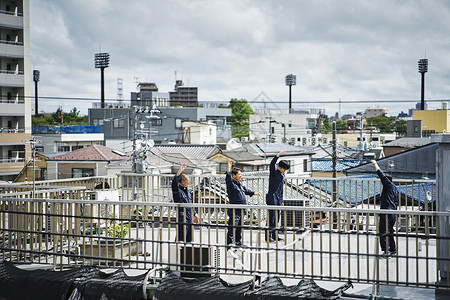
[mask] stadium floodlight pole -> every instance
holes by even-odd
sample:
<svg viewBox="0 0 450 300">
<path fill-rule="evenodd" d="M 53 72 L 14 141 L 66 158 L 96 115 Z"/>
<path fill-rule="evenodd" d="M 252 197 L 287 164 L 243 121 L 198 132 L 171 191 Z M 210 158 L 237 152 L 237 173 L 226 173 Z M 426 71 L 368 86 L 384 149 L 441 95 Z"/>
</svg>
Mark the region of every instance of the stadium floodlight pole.
<svg viewBox="0 0 450 300">
<path fill-rule="evenodd" d="M 425 84 L 425 74 L 428 70 L 428 59 L 419 59 L 418 64 L 418 72 L 421 73 L 421 110 L 425 110 L 424 88 Z"/>
<path fill-rule="evenodd" d="M 35 83 L 35 116 L 39 115 L 38 114 L 38 83 L 40 79 L 40 71 L 38 70 L 33 70 L 33 80 Z"/>
<path fill-rule="evenodd" d="M 285 78 L 285 82 L 288 87 L 289 85 L 289 113 L 291 113 L 292 109 L 292 104 L 291 91 L 292 85 L 296 85 L 296 75 L 290 74 L 288 74 Z"/>
<path fill-rule="evenodd" d="M 101 70 L 101 108 L 105 108 L 104 88 L 104 69 L 108 67 L 109 67 L 109 53 L 96 53 L 95 56 L 95 68 L 100 68 Z"/>
</svg>

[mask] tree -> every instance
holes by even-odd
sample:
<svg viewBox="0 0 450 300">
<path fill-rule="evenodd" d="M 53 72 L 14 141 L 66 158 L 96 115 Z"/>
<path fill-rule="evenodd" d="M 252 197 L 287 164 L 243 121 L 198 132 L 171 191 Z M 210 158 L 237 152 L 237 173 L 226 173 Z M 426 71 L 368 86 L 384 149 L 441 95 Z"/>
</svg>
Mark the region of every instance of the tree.
<svg viewBox="0 0 450 300">
<path fill-rule="evenodd" d="M 88 125 L 88 116 L 80 116 L 80 111 L 75 107 L 68 113 L 63 112 L 62 108 L 60 106 L 55 113 L 47 114 L 41 114 L 37 116 L 32 115 L 32 126 L 41 126 L 62 125 Z"/>
<path fill-rule="evenodd" d="M 407 124 L 406 120 L 396 120 L 394 124 L 394 128 L 395 132 L 396 132 L 400 135 L 405 135 L 405 134 L 407 130 Z"/>
<path fill-rule="evenodd" d="M 395 117 L 379 116 L 375 117 L 367 118 L 367 124 L 370 124 L 374 126 L 378 129 L 380 133 L 391 133 L 393 132 Z"/>
<path fill-rule="evenodd" d="M 326 115 L 323 121 L 321 131 L 322 134 L 327 134 L 331 132 L 332 130 L 332 125 L 327 115 Z"/>
<path fill-rule="evenodd" d="M 347 120 L 343 119 L 345 120 L 336 120 L 336 127 L 337 133 L 344 133 L 342 132 L 348 129 Z"/>
<path fill-rule="evenodd" d="M 232 116 L 227 117 L 227 121 L 232 127 L 232 137 L 238 137 L 236 138 L 244 137 L 248 137 L 249 133 L 249 115 L 254 113 L 253 109 L 249 105 L 245 99 L 238 99 L 234 98 L 230 100 L 228 107 L 232 109 Z"/>
</svg>

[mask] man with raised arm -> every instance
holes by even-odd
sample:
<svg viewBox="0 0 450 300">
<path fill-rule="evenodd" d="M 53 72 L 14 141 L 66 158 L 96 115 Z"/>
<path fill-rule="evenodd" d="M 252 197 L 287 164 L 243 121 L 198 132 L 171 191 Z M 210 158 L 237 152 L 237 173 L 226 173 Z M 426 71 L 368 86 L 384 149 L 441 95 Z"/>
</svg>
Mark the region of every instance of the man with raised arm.
<svg viewBox="0 0 450 300">
<path fill-rule="evenodd" d="M 276 168 L 276 164 L 278 159 L 281 155 L 285 153 L 285 150 L 282 150 L 273 158 L 270 164 L 269 171 L 269 187 L 268 192 L 266 196 L 266 205 L 274 205 L 283 206 L 283 188 L 285 176 L 286 171 L 289 170 L 290 166 L 288 162 L 284 160 L 281 160 L 278 165 L 278 168 Z M 267 242 L 274 242 L 277 240 L 283 240 L 277 233 L 275 228 L 277 227 L 277 221 L 279 221 L 280 211 L 278 210 L 269 210 L 268 223 L 268 230 L 266 230 L 266 234 L 265 238 Z"/>
<path fill-rule="evenodd" d="M 260 193 L 252 191 L 248 189 L 240 183 L 242 176 L 242 170 L 238 168 L 232 169 L 232 161 L 229 161 L 226 176 L 226 181 L 227 193 L 229 200 L 229 204 L 247 204 L 246 195 L 252 196 L 255 195 L 259 196 Z M 234 244 L 238 246 L 242 245 L 242 220 L 243 218 L 242 213 L 242 209 L 231 209 L 231 208 L 226 210 L 229 217 L 228 222 L 227 241 L 227 245 Z"/>
<path fill-rule="evenodd" d="M 396 220 L 396 216 L 392 214 L 379 214 L 379 223 L 380 245 L 383 252 L 383 256 L 390 256 L 395 255 L 397 251 L 395 242 L 394 237 L 394 227 Z M 383 186 L 382 193 L 380 199 L 380 208 L 383 209 L 397 210 L 398 196 L 398 189 L 392 182 L 392 176 L 386 176 L 380 168 L 375 160 L 371 160 L 371 162 L 374 166 Z M 387 216 L 388 236 L 388 244 L 389 252 L 387 252 L 386 237 L 386 218 Z"/>
<path fill-rule="evenodd" d="M 186 169 L 187 165 L 186 163 L 183 163 L 178 171 L 174 177 L 172 183 L 172 188 L 173 198 L 175 203 L 192 203 L 192 195 L 188 188 L 189 183 L 189 179 L 187 175 L 181 173 Z M 193 209 L 189 207 L 179 207 L 178 210 L 177 236 L 177 240 L 181 242 L 192 242 L 192 217 Z M 198 216 L 194 210 L 194 215 L 193 219 L 194 223 L 198 223 Z"/>
</svg>

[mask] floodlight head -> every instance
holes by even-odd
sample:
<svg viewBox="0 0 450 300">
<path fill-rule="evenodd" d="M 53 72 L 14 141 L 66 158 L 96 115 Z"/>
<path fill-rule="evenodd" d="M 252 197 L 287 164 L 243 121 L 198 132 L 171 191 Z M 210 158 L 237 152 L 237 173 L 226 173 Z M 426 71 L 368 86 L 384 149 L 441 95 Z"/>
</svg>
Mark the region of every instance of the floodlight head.
<svg viewBox="0 0 450 300">
<path fill-rule="evenodd" d="M 286 85 L 289 86 L 296 85 L 296 75 L 290 74 L 288 74 L 285 78 Z"/>
<path fill-rule="evenodd" d="M 33 81 L 35 82 L 39 82 L 40 78 L 40 71 L 38 70 L 33 70 Z"/>
<path fill-rule="evenodd" d="M 419 59 L 418 64 L 418 72 L 421 73 L 426 73 L 428 70 L 428 59 Z"/>
<path fill-rule="evenodd" d="M 109 67 L 109 53 L 96 53 L 95 56 L 95 68 L 105 68 Z"/>
</svg>

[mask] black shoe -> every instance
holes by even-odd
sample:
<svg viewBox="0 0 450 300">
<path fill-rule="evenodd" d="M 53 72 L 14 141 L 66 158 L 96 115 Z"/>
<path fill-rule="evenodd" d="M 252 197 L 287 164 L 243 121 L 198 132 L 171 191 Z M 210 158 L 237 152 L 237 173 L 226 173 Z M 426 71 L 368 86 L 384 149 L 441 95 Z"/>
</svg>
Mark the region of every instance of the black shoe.
<svg viewBox="0 0 450 300">
<path fill-rule="evenodd" d="M 392 251 L 389 251 L 389 256 L 395 256 L 397 254 L 396 250 Z"/>
<path fill-rule="evenodd" d="M 284 238 L 280 237 L 277 237 L 277 240 L 280 241 L 284 241 Z"/>
<path fill-rule="evenodd" d="M 382 258 L 386 258 L 390 256 L 389 255 L 386 251 L 382 251 L 381 256 Z"/>
</svg>

